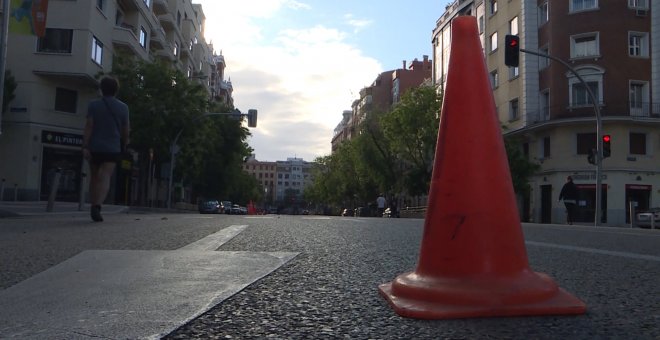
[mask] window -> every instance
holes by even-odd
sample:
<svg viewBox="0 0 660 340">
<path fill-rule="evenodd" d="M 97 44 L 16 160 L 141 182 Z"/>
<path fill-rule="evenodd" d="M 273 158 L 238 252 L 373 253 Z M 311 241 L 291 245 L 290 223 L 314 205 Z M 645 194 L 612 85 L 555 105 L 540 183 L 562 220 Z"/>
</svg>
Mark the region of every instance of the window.
<svg viewBox="0 0 660 340">
<path fill-rule="evenodd" d="M 490 72 L 490 76 L 491 84 L 492 88 L 495 89 L 499 86 L 499 79 L 497 70 L 493 70 L 495 71 Z"/>
<path fill-rule="evenodd" d="M 592 149 L 596 149 L 596 133 L 577 133 L 577 155 L 585 155 L 589 154 Z"/>
<path fill-rule="evenodd" d="M 570 3 L 570 12 L 582 11 L 584 10 L 597 9 L 598 7 L 598 0 L 571 0 Z"/>
<path fill-rule="evenodd" d="M 628 0 L 628 7 L 638 9 L 648 9 L 647 0 Z"/>
<path fill-rule="evenodd" d="M 602 105 L 603 92 L 603 85 L 602 81 L 604 70 L 598 67 L 592 66 L 586 66 L 588 67 L 577 68 L 576 70 L 587 84 L 588 88 L 592 91 L 597 102 Z M 569 82 L 569 103 L 570 107 L 590 106 L 593 105 L 587 89 L 576 77 L 571 74 L 567 73 Z"/>
<path fill-rule="evenodd" d="M 182 20 L 181 13 L 179 12 L 177 12 L 177 24 L 180 28 L 181 24 L 181 18 Z"/>
<path fill-rule="evenodd" d="M 628 32 L 629 48 L 629 55 L 639 57 L 648 57 L 649 53 L 648 48 L 649 43 L 648 42 L 648 33 L 642 32 Z"/>
<path fill-rule="evenodd" d="M 484 31 L 484 17 L 485 16 L 481 15 L 478 20 L 479 33 L 483 33 Z"/>
<path fill-rule="evenodd" d="M 509 33 L 512 35 L 518 35 L 519 32 L 518 27 L 518 18 L 517 16 L 510 20 L 509 23 Z"/>
<path fill-rule="evenodd" d="M 519 119 L 519 102 L 517 98 L 512 100 L 509 103 L 509 120 L 512 121 Z"/>
<path fill-rule="evenodd" d="M 539 6 L 539 11 L 538 9 L 539 15 L 539 26 L 543 25 L 544 24 L 549 21 L 548 3 L 546 1 Z"/>
<path fill-rule="evenodd" d="M 72 53 L 72 45 L 73 29 L 60 29 L 46 28 L 45 35 L 37 40 L 37 51 L 45 53 Z"/>
<path fill-rule="evenodd" d="M 76 113 L 77 101 L 77 91 L 61 88 L 56 88 L 55 101 L 55 108 L 54 106 L 55 111 L 74 113 Z"/>
<path fill-rule="evenodd" d="M 540 111 L 541 115 L 540 120 L 545 121 L 549 119 L 550 112 L 550 95 L 549 90 L 546 90 L 540 93 Z"/>
<path fill-rule="evenodd" d="M 147 7 L 150 7 L 151 5 L 151 0 L 143 0 L 143 1 Z"/>
<path fill-rule="evenodd" d="M 178 56 L 179 50 L 179 46 L 178 42 L 176 42 L 174 43 L 173 52 L 174 56 Z"/>
<path fill-rule="evenodd" d="M 509 80 L 511 80 L 517 78 L 519 75 L 519 67 L 509 67 Z"/>
<path fill-rule="evenodd" d="M 550 137 L 544 137 L 543 140 L 543 158 L 549 158 L 551 155 L 551 150 Z"/>
<path fill-rule="evenodd" d="M 629 96 L 630 110 L 630 116 L 648 116 L 649 112 L 649 95 L 648 82 L 634 81 L 630 81 L 630 92 Z"/>
<path fill-rule="evenodd" d="M 143 28 L 145 27 L 141 27 L 140 30 L 139 42 L 142 47 L 145 48 L 146 48 L 147 38 L 147 34 L 145 29 Z"/>
<path fill-rule="evenodd" d="M 97 0 L 96 3 L 97 9 L 98 7 L 101 11 L 102 10 L 104 9 L 105 1 L 105 0 Z"/>
<path fill-rule="evenodd" d="M 519 32 L 518 27 L 518 18 L 517 16 L 510 20 L 509 23 L 509 33 L 512 35 L 518 35 Z M 517 67 L 509 67 L 509 79 L 513 79 L 519 76 L 519 68 Z"/>
<path fill-rule="evenodd" d="M 94 62 L 100 65 L 102 65 L 103 48 L 103 45 L 94 35 L 92 41 L 92 46 L 91 57 Z"/>
<path fill-rule="evenodd" d="M 571 37 L 571 58 L 577 58 L 593 56 L 598 56 L 599 52 L 598 33 L 588 33 L 586 34 L 576 35 Z"/>
<path fill-rule="evenodd" d="M 490 51 L 491 53 L 497 50 L 497 32 L 494 32 L 490 37 Z"/>
<path fill-rule="evenodd" d="M 636 155 L 646 155 L 646 133 L 636 133 L 630 132 L 629 137 L 629 153 Z"/>
<path fill-rule="evenodd" d="M 490 14 L 492 15 L 496 14 L 497 10 L 498 10 L 497 1 L 498 0 L 490 0 L 490 7 L 489 5 Z"/>
<path fill-rule="evenodd" d="M 571 106 L 585 106 L 593 104 L 590 98 L 587 88 L 581 83 L 576 83 L 571 86 Z M 598 82 L 585 82 L 594 95 L 596 96 L 596 93 L 598 93 Z"/>
</svg>

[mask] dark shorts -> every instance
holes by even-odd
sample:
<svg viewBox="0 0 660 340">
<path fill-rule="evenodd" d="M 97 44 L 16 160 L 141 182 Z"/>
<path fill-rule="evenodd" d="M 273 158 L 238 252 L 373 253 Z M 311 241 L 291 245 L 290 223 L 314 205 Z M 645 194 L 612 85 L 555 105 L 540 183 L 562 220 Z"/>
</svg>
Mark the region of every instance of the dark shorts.
<svg viewBox="0 0 660 340">
<path fill-rule="evenodd" d="M 121 159 L 121 153 L 96 152 L 92 152 L 91 155 L 91 159 L 90 163 L 93 165 L 99 165 L 103 163 L 117 163 L 122 160 Z"/>
</svg>

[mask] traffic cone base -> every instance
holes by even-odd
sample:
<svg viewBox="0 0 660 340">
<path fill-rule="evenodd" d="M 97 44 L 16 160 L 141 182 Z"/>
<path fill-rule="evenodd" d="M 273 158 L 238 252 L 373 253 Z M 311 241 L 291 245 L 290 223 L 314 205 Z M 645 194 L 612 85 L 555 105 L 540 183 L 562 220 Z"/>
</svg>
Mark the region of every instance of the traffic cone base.
<svg viewBox="0 0 660 340">
<path fill-rule="evenodd" d="M 379 290 L 397 314 L 406 317 L 425 319 L 448 319 L 505 316 L 556 315 L 566 315 L 583 314 L 586 309 L 585 304 L 562 289 L 546 274 L 526 271 L 521 275 L 509 278 L 493 277 L 489 278 L 481 277 L 471 279 L 459 278 L 454 279 L 421 277 L 412 271 L 398 276 L 393 282 L 380 285 Z"/>
<path fill-rule="evenodd" d="M 406 317 L 434 319 L 506 316 L 580 314 L 586 311 L 586 304 L 563 290 L 547 275 L 534 272 L 529 266 L 514 190 L 499 121 L 480 40 L 476 18 L 472 16 L 459 16 L 451 22 L 451 52 L 442 105 L 435 157 L 420 253 L 415 271 L 399 275 L 391 282 L 380 286 L 379 291 L 398 314 Z"/>
</svg>

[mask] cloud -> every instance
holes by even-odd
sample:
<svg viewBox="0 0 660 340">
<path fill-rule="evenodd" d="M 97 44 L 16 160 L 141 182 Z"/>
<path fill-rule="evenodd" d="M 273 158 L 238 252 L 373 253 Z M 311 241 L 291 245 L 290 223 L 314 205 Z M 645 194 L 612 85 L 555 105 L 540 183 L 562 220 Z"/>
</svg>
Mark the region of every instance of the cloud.
<svg viewBox="0 0 660 340">
<path fill-rule="evenodd" d="M 291 26 L 273 29 L 264 18 L 275 16 L 286 21 L 286 11 L 310 10 L 309 6 L 296 1 L 270 0 L 233 2 L 223 2 L 222 10 L 215 11 L 216 1 L 200 1 L 207 16 L 206 34 L 207 40 L 212 39 L 217 50 L 222 49 L 227 64 L 226 77 L 230 77 L 233 85 L 235 106 L 243 111 L 253 108 L 259 111 L 257 128 L 253 130 L 249 143 L 255 150 L 257 159 L 267 161 L 284 160 L 295 155 L 310 160 L 330 153 L 330 144 L 333 129 L 342 118 L 342 112 L 350 108 L 355 94 L 363 87 L 371 83 L 382 68 L 378 61 L 364 55 L 358 47 L 350 45 L 346 40 L 349 34 L 329 24 L 317 24 L 311 27 L 295 28 Z M 256 14 L 247 9 L 258 9 Z"/>
<path fill-rule="evenodd" d="M 362 19 L 357 19 L 351 14 L 346 14 L 345 16 L 344 14 L 345 23 L 354 28 L 353 32 L 356 33 L 360 31 L 364 28 L 372 24 L 374 20 Z"/>
</svg>

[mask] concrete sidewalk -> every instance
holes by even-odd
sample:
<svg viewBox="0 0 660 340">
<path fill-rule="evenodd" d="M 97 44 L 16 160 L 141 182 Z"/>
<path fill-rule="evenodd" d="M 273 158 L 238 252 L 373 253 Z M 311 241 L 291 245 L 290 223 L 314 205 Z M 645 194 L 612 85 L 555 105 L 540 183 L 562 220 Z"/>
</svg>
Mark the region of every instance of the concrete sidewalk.
<svg viewBox="0 0 660 340">
<path fill-rule="evenodd" d="M 0 201 L 0 218 L 5 217 L 38 216 L 67 215 L 89 215 L 90 204 L 86 203 L 79 210 L 79 203 L 75 202 L 54 202 L 53 208 L 51 212 L 47 212 L 47 201 Z M 103 205 L 102 214 L 111 214 L 124 213 L 129 211 L 129 206 L 113 205 Z"/>
</svg>

